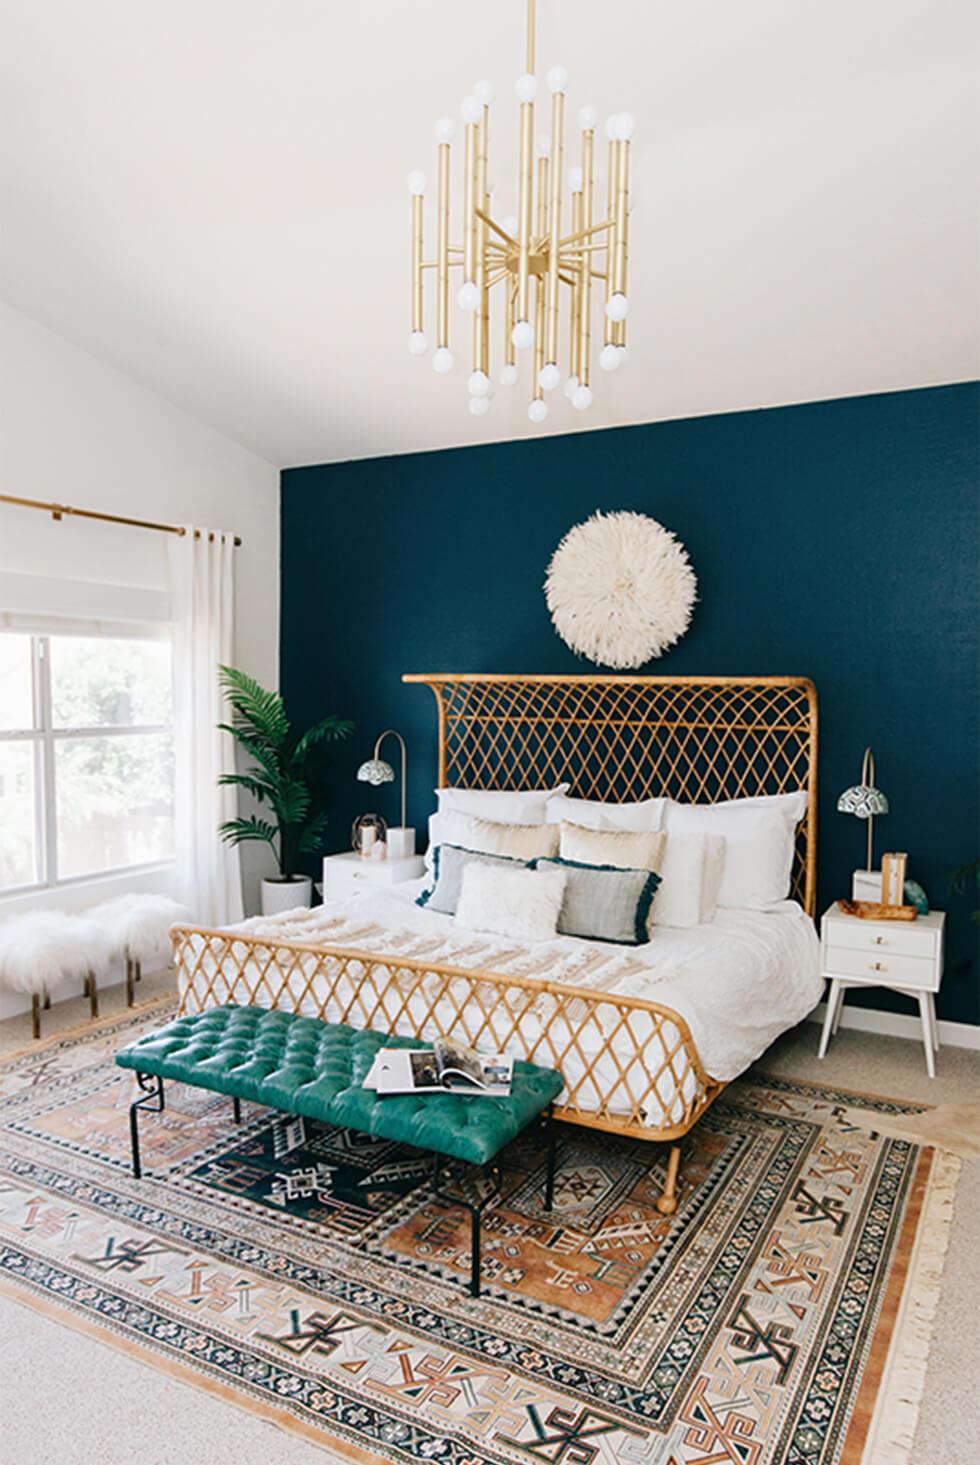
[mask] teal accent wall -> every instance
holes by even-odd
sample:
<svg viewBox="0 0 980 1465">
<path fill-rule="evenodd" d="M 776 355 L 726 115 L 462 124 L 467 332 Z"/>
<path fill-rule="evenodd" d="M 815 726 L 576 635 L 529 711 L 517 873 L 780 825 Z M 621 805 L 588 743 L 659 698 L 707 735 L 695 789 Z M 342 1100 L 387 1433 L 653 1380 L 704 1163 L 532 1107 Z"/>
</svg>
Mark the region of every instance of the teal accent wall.
<svg viewBox="0 0 980 1465">
<path fill-rule="evenodd" d="M 356 784 L 354 774 L 381 729 L 393 725 L 407 736 L 410 752 L 409 819 L 423 834 L 436 774 L 436 704 L 427 688 L 401 686 L 402 671 L 577 673 L 590 670 L 554 634 L 541 591 L 546 565 L 565 531 L 597 509 L 635 509 L 659 519 L 685 543 L 698 577 L 700 598 L 688 635 L 646 671 L 668 674 L 799 674 L 814 679 L 820 698 L 819 872 L 821 908 L 850 888 L 850 870 L 864 862 L 865 825 L 834 810 L 838 792 L 857 780 L 864 746 L 871 742 L 892 813 L 878 822 L 877 849 L 907 849 L 911 873 L 949 914 L 947 971 L 939 1006 L 943 1018 L 978 1023 L 977 927 L 969 924 L 970 899 L 949 896 L 950 874 L 980 853 L 978 774 L 978 395 L 972 384 L 285 471 L 282 478 L 281 678 L 290 711 L 301 724 L 334 710 L 357 720 L 358 735 L 330 752 L 330 850 L 346 849 L 353 816 L 371 808 L 398 822 L 397 792 Z M 905 1000 L 876 991 L 853 998 L 872 1006 L 912 1011 Z M 447 414 L 464 409 L 458 391 L 446 404 Z"/>
</svg>

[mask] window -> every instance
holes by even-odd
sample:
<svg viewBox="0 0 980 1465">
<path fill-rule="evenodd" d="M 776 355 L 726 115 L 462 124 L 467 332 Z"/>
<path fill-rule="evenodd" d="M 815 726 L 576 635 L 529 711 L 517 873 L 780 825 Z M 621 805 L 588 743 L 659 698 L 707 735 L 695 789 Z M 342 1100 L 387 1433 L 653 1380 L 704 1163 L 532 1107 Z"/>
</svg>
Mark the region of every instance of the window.
<svg viewBox="0 0 980 1465">
<path fill-rule="evenodd" d="M 171 648 L 168 639 L 104 634 L 33 634 L 3 630 L 0 634 L 0 891 L 36 886 L 48 886 L 93 875 L 167 861 L 173 857 L 173 747 L 171 697 Z"/>
</svg>

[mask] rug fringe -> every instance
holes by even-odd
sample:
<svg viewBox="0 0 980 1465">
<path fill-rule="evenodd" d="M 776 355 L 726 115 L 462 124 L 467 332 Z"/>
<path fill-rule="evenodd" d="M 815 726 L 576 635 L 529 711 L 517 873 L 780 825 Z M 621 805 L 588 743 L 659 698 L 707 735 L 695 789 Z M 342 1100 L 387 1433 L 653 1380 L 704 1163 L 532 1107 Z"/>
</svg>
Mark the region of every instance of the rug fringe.
<svg viewBox="0 0 980 1465">
<path fill-rule="evenodd" d="M 860 1465 L 909 1465 L 925 1387 L 928 1361 L 941 1289 L 944 1260 L 948 1248 L 956 1189 L 961 1167 L 960 1159 L 947 1151 L 936 1151 L 925 1197 L 925 1202 L 914 1250 L 863 1455 Z"/>
</svg>

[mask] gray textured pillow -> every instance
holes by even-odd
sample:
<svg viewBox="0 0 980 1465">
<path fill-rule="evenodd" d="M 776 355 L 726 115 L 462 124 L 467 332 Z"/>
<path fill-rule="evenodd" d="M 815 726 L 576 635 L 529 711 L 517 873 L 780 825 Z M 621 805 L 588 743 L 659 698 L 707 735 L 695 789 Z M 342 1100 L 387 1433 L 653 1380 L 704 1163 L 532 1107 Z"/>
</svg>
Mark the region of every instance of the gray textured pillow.
<svg viewBox="0 0 980 1465">
<path fill-rule="evenodd" d="M 463 871 L 469 863 L 528 867 L 527 862 L 507 856 L 473 851 L 457 845 L 443 843 L 435 847 L 433 858 L 433 886 L 416 897 L 416 904 L 439 913 L 455 916 L 461 892 Z"/>
<path fill-rule="evenodd" d="M 625 869 L 613 866 L 590 865 L 571 860 L 542 858 L 532 861 L 533 868 L 560 867 L 567 871 L 565 891 L 558 923 L 559 934 L 622 944 L 642 944 L 648 942 L 647 921 L 654 894 L 660 882 L 659 876 L 648 870 Z"/>
</svg>

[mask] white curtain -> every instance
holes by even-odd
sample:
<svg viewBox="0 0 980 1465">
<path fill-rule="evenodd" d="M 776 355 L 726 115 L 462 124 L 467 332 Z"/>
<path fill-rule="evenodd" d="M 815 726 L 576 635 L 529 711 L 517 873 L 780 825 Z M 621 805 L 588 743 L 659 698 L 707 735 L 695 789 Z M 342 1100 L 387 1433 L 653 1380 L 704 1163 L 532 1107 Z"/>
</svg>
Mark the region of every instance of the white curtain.
<svg viewBox="0 0 980 1465">
<path fill-rule="evenodd" d="M 218 665 L 234 665 L 234 536 L 187 526 L 181 536 L 171 536 L 168 546 L 173 603 L 175 774 L 175 839 L 179 897 L 200 924 L 215 925 L 241 920 L 243 911 L 239 850 L 222 843 L 217 832 L 220 823 L 237 815 L 236 789 L 217 785 L 220 773 L 235 771 L 234 744 L 229 734 L 217 731 L 217 722 L 227 720 L 218 682 Z"/>
</svg>

